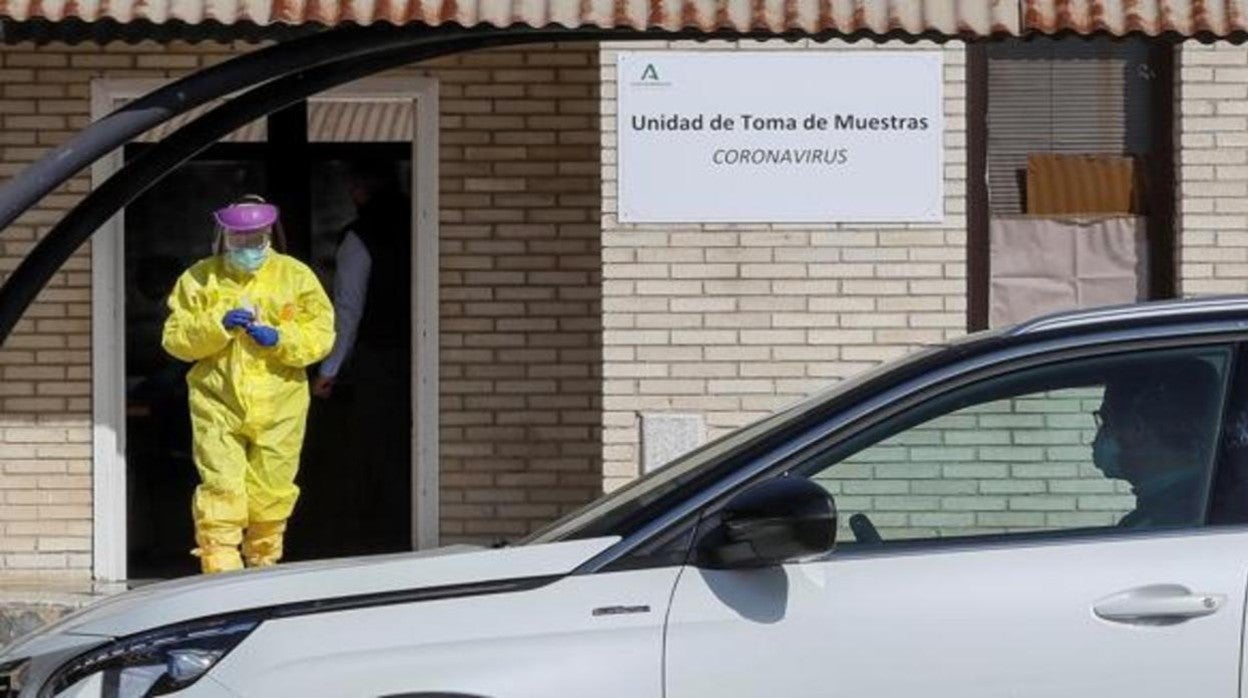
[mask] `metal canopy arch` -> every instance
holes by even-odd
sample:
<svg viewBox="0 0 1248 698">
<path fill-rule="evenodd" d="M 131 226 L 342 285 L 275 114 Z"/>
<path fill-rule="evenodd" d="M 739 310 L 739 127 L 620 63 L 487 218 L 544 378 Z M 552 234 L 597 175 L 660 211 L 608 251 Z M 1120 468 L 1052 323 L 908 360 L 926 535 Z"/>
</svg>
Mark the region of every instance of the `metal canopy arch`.
<svg viewBox="0 0 1248 698">
<path fill-rule="evenodd" d="M 130 162 L 83 198 L 34 246 L 0 289 L 0 341 L 8 337 L 30 304 L 63 263 L 109 219 L 173 169 L 239 127 L 318 92 L 398 66 L 454 53 L 488 47 L 551 41 L 553 32 L 533 31 L 516 33 L 463 34 L 456 36 L 407 37 L 405 44 L 381 43 L 376 50 L 332 61 L 315 61 L 313 66 L 265 83 L 205 113 Z M 102 157 L 135 136 L 192 107 L 188 101 L 180 110 L 156 120 L 144 109 L 117 122 L 100 121 L 80 134 L 85 136 L 96 125 L 106 134 L 85 139 Z M 35 187 L 52 189 L 76 173 L 77 159 L 53 170 L 50 176 L 31 167 L 18 178 L 39 178 L 33 183 L 13 182 L 26 185 L 13 194 L 22 197 Z M 176 94 L 175 84 L 152 93 Z M 208 101 L 218 96 L 202 91 Z M 129 111 L 124 107 L 113 114 Z"/>
<path fill-rule="evenodd" d="M 0 226 L 5 226 L 48 193 L 92 163 L 150 129 L 194 107 L 238 91 L 240 85 L 258 85 L 197 118 L 130 163 L 82 199 L 29 252 L 0 289 L 0 345 L 5 341 L 39 292 L 68 258 L 107 220 L 173 169 L 233 130 L 320 91 L 396 67 L 456 53 L 487 48 L 562 41 L 598 41 L 750 39 L 826 40 L 838 34 L 809 35 L 798 32 L 779 34 L 773 32 L 629 30 L 585 28 L 511 29 L 436 31 L 422 33 L 381 31 L 375 41 L 363 36 L 372 30 L 349 30 L 350 38 L 339 39 L 334 31 L 292 42 L 300 45 L 268 62 L 265 49 L 196 73 L 129 104 L 85 128 L 79 135 L 23 171 L 0 191 Z M 235 63 L 228 71 L 216 70 Z"/>
<path fill-rule="evenodd" d="M 218 98 L 294 72 L 396 46 L 409 45 L 413 40 L 413 31 L 377 28 L 326 32 L 281 43 L 239 56 L 184 77 L 120 108 L 84 129 L 66 142 L 47 153 L 0 189 L 0 231 L 6 228 L 23 212 L 66 180 L 118 146 L 177 115 Z M 425 37 L 455 35 L 450 31 L 436 30 Z"/>
</svg>

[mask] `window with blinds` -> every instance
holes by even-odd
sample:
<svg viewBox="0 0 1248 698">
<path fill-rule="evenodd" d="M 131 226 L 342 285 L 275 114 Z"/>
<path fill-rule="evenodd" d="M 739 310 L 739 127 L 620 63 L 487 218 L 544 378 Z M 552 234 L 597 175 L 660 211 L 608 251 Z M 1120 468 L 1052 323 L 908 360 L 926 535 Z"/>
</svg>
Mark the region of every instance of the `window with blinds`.
<svg viewBox="0 0 1248 698">
<path fill-rule="evenodd" d="M 1114 41 L 1103 39 L 1094 41 L 1076 40 L 1007 41 L 991 45 L 988 50 L 987 166 L 989 205 L 992 214 L 1016 214 L 1025 212 L 1025 177 L 1028 155 L 1037 153 L 1100 154 L 1145 156 L 1152 146 L 1149 100 L 1150 75 L 1147 46 L 1140 40 Z"/>
<path fill-rule="evenodd" d="M 968 61 L 971 217 L 968 232 L 968 326 L 973 329 L 1003 326 L 1048 312 L 1172 296 L 1174 291 L 1174 164 L 1173 160 L 1174 46 L 1146 37 L 1117 38 L 1033 37 L 989 42 L 973 48 Z"/>
</svg>

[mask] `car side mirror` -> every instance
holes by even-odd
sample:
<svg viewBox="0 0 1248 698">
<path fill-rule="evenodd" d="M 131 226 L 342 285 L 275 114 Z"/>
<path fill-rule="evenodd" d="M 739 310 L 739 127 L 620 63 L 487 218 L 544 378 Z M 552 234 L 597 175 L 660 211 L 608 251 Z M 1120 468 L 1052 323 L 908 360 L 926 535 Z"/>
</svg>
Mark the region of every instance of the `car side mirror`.
<svg viewBox="0 0 1248 698">
<path fill-rule="evenodd" d="M 701 566 L 726 569 L 762 567 L 776 565 L 802 557 L 823 553 L 831 550 L 835 542 L 837 523 L 836 507 L 832 497 L 824 488 L 806 478 L 786 476 L 752 485 L 732 498 L 719 513 L 720 524 L 701 539 L 698 548 L 698 561 Z"/>
</svg>

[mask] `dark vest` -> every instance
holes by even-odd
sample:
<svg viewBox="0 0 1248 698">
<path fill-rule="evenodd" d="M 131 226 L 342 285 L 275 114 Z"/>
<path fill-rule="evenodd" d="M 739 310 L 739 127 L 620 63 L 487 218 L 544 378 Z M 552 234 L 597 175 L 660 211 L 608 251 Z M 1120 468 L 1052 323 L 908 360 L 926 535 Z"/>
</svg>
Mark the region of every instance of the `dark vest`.
<svg viewBox="0 0 1248 698">
<path fill-rule="evenodd" d="M 370 203 L 359 208 L 359 217 L 343 230 L 343 236 L 350 230 L 360 239 L 369 254 L 371 262 L 366 301 L 357 334 L 357 343 L 376 348 L 403 348 L 409 346 L 411 319 L 410 296 L 411 280 L 411 213 L 409 201 L 399 196 L 389 196 Z"/>
</svg>

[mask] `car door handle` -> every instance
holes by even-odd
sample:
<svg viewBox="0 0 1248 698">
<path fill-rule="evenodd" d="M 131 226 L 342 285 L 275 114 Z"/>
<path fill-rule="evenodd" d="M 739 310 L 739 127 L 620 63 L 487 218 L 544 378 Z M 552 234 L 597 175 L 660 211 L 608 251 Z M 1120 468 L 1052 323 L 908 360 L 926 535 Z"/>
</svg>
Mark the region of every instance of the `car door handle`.
<svg viewBox="0 0 1248 698">
<path fill-rule="evenodd" d="M 1109 621 L 1134 624 L 1157 625 L 1167 625 L 1215 613 L 1225 605 L 1226 596 L 1221 594 L 1193 592 L 1184 586 L 1172 584 L 1161 584 L 1140 587 L 1109 596 L 1097 602 L 1093 608 L 1095 615 Z"/>
</svg>

